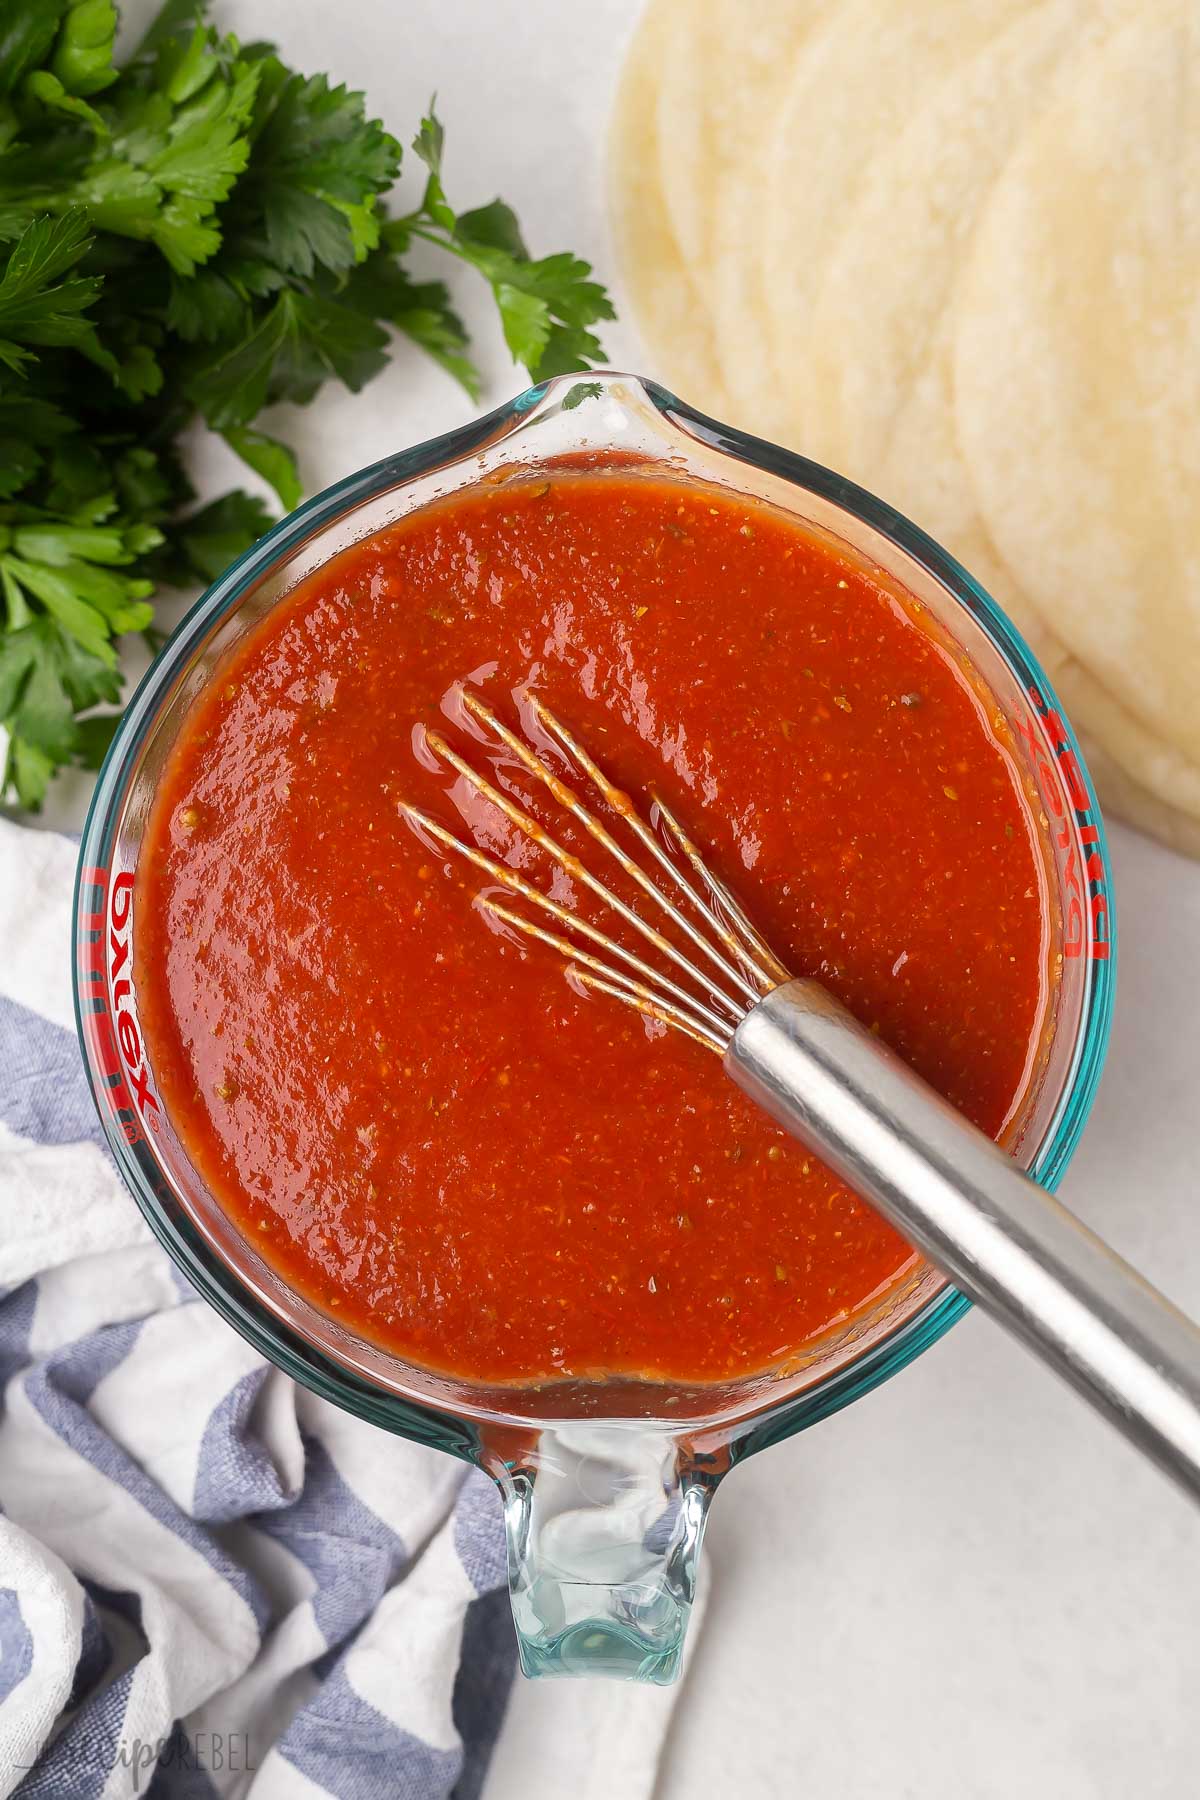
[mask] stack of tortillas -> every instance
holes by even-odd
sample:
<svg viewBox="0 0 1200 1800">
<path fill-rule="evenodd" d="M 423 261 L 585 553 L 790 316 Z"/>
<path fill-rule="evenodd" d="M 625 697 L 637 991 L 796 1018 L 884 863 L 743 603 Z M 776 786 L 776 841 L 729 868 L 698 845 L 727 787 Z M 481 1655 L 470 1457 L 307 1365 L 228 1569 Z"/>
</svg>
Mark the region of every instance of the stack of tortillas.
<svg viewBox="0 0 1200 1800">
<path fill-rule="evenodd" d="M 883 496 L 947 546 L 990 590 L 1034 644 L 1082 737 L 1106 803 L 1178 848 L 1200 856 L 1200 0 L 650 0 L 623 75 L 612 140 L 616 212 L 624 271 L 657 375 L 692 404 L 828 464 Z"/>
</svg>

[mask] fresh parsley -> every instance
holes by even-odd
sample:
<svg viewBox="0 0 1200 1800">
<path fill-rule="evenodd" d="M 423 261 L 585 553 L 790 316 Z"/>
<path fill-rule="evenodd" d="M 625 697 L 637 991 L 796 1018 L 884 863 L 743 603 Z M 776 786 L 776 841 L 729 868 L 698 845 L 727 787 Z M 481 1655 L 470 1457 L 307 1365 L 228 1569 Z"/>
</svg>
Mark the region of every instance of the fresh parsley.
<svg viewBox="0 0 1200 1800">
<path fill-rule="evenodd" d="M 118 13 L 108 0 L 6 0 L 0 20 L 0 721 L 6 741 L 0 795 L 36 809 L 55 771 L 70 763 L 97 767 L 113 731 L 121 692 L 116 640 L 132 631 L 154 638 L 152 600 L 157 587 L 209 581 L 271 525 L 262 502 L 236 490 L 197 510 L 180 449 L 181 434 L 199 417 L 292 508 L 303 492 L 293 451 L 255 423 L 267 405 L 310 402 L 331 378 L 357 391 L 389 362 L 399 336 L 422 348 L 475 397 L 479 386 L 466 333 L 443 281 L 414 279 L 404 259 L 418 239 L 473 267 L 490 286 L 512 357 L 538 378 L 589 366 L 603 357 L 593 326 L 614 315 L 588 265 L 569 253 L 533 258 L 505 201 L 457 213 L 442 187 L 443 130 L 432 107 L 412 147 L 425 172 L 420 205 L 392 218 L 384 204 L 401 171 L 402 145 L 366 112 L 362 94 L 290 69 L 268 43 L 242 44 L 207 21 L 205 0 L 169 0 L 136 50 L 118 66 L 113 56 Z"/>
</svg>

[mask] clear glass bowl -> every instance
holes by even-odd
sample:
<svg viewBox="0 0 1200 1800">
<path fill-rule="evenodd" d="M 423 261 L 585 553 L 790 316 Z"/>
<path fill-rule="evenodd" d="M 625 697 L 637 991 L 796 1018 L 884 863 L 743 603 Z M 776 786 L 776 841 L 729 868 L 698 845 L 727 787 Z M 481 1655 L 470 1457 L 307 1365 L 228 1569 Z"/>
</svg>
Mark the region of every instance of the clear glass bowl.
<svg viewBox="0 0 1200 1800">
<path fill-rule="evenodd" d="M 1103 824 L 1077 742 L 1029 648 L 993 601 L 940 547 L 882 502 L 816 464 L 701 416 L 652 383 L 611 372 L 541 384 L 472 426 L 383 460 L 337 484 L 285 519 L 209 588 L 171 638 L 133 697 L 100 775 L 82 841 L 75 905 L 74 978 L 79 1034 L 98 1110 L 119 1168 L 155 1233 L 202 1296 L 266 1356 L 298 1380 L 372 1424 L 442 1448 L 489 1471 L 501 1488 L 508 1532 L 514 1615 L 526 1674 L 602 1673 L 665 1682 L 677 1672 L 708 1500 L 734 1462 L 824 1418 L 902 1368 L 960 1317 L 969 1303 L 928 1266 L 781 1371 L 719 1386 L 674 1387 L 628 1380 L 496 1389 L 428 1373 L 359 1338 L 286 1285 L 218 1207 L 196 1174 L 158 1099 L 146 1061 L 133 986 L 133 873 L 155 783 L 189 703 L 231 644 L 296 582 L 346 547 L 432 499 L 514 467 L 529 469 L 583 451 L 707 481 L 783 508 L 898 580 L 927 612 L 926 620 L 1011 734 L 1013 756 L 1046 823 L 1045 881 L 1058 976 L 1038 1068 L 1009 1138 L 1011 1151 L 1047 1189 L 1056 1187 L 1076 1146 L 1094 1096 L 1108 1039 L 1115 973 L 1114 921 Z"/>
</svg>

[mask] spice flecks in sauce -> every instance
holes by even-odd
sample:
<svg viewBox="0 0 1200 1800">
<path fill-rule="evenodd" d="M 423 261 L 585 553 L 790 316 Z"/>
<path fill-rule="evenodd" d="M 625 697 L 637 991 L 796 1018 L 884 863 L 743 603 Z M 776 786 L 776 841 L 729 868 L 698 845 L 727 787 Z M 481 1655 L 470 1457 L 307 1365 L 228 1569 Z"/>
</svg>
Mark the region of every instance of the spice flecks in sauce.
<svg viewBox="0 0 1200 1800">
<path fill-rule="evenodd" d="M 1011 765 L 958 670 L 885 585 L 778 515 L 704 488 L 613 470 L 563 473 L 455 495 L 343 554 L 303 583 L 248 635 L 196 702 L 171 756 L 142 849 L 137 888 L 136 990 L 160 1094 L 205 1180 L 271 1263 L 345 1323 L 417 1362 L 488 1381 L 621 1372 L 705 1381 L 765 1367 L 862 1305 L 911 1262 L 903 1241 L 735 1090 L 711 1053 L 611 1002 L 575 993 L 551 953 L 486 933 L 473 908 L 471 871 L 414 842 L 396 807 L 409 798 L 461 830 L 460 806 L 483 846 L 548 882 L 536 852 L 422 754 L 414 722 L 453 733 L 438 705 L 465 676 L 511 721 L 514 690 L 529 682 L 625 788 L 659 787 L 789 967 L 817 975 L 982 1127 L 997 1134 L 1016 1103 L 1040 1020 L 1044 950 L 1037 848 Z M 554 897 L 571 905 L 574 887 L 560 874 Z M 523 804 L 529 789 L 501 763 Z"/>
</svg>

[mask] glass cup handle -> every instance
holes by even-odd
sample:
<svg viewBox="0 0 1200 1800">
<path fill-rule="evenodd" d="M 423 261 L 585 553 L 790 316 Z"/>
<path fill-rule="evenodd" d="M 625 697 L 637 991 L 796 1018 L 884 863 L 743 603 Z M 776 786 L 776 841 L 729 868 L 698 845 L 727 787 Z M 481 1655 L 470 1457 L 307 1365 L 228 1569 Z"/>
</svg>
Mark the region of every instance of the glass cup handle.
<svg viewBox="0 0 1200 1800">
<path fill-rule="evenodd" d="M 523 1672 L 529 1677 L 593 1675 L 666 1684 L 677 1676 L 694 1591 L 698 1558 L 714 1479 L 691 1462 L 677 1435 L 642 1425 L 582 1424 L 543 1428 L 522 1454 L 489 1467 L 502 1492 L 507 1536 L 511 1600 Z"/>
</svg>

